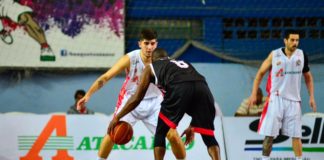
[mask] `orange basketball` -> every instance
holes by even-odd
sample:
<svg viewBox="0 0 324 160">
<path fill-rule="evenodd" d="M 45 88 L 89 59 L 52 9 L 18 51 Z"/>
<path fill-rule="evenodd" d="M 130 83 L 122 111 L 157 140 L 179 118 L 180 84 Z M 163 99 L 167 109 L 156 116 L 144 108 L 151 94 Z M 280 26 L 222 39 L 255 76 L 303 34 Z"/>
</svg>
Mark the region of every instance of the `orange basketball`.
<svg viewBox="0 0 324 160">
<path fill-rule="evenodd" d="M 133 134 L 133 130 L 131 125 L 128 123 L 124 121 L 119 121 L 116 125 L 111 133 L 109 133 L 111 138 L 114 143 L 121 145 L 128 143 L 132 138 Z"/>
</svg>

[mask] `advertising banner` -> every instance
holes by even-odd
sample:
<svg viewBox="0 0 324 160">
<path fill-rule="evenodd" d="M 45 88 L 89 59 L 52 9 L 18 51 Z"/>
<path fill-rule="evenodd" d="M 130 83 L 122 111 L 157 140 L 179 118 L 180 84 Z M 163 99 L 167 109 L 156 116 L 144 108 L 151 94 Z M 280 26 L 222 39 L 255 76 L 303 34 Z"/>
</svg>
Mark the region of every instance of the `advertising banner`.
<svg viewBox="0 0 324 160">
<path fill-rule="evenodd" d="M 257 130 L 259 119 L 257 118 L 247 118 L 225 117 L 223 120 L 224 133 L 226 145 L 226 149 L 228 160 L 261 160 L 262 154 L 262 145 L 264 137 L 259 135 L 257 132 Z M 314 117 L 304 116 L 302 119 L 303 123 L 302 128 L 303 157 L 303 160 L 324 160 L 324 122 L 323 117 Z M 274 141 L 271 154 L 271 160 L 295 160 L 294 154 L 292 148 L 292 142 L 291 138 L 281 135 L 279 135 Z"/>
<path fill-rule="evenodd" d="M 112 66 L 124 53 L 124 0 L 103 1 L 99 0 L 80 0 L 76 1 L 58 0 L 44 0 L 40 1 L 30 0 L 0 0 L 0 67 L 34 67 L 57 68 L 107 68 Z"/>
<path fill-rule="evenodd" d="M 0 150 L 0 160 L 59 160 L 84 160 L 95 159 L 101 142 L 108 126 L 111 116 L 95 115 L 0 115 L 0 135 L 1 139 Z M 119 160 L 131 159 L 134 160 L 150 160 L 154 159 L 153 152 L 153 136 L 148 130 L 143 123 L 139 122 L 134 127 L 134 134 L 132 140 L 125 145 L 115 145 L 108 159 Z M 187 160 L 210 159 L 206 148 L 200 136 L 196 134 L 194 143 L 186 146 Z M 222 158 L 226 160 L 221 124 L 221 118 L 215 119 L 215 134 L 221 146 Z M 178 128 L 178 132 L 181 134 L 183 130 L 187 127 L 190 122 L 190 117 L 185 116 Z M 165 157 L 168 160 L 175 159 L 170 148 L 170 144 L 167 142 L 167 149 Z"/>
</svg>

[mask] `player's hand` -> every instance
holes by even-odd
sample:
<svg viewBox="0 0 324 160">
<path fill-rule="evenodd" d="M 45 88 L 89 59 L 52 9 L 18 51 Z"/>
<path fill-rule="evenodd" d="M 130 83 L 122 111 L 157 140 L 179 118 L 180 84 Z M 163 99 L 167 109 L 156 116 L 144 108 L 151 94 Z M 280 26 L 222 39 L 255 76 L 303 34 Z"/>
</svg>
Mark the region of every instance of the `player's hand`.
<svg viewBox="0 0 324 160">
<path fill-rule="evenodd" d="M 87 102 L 88 102 L 89 98 L 90 97 L 85 96 L 79 100 L 77 104 L 77 110 L 80 111 L 81 111 Z"/>
<path fill-rule="evenodd" d="M 314 113 L 315 111 L 316 113 L 317 109 L 316 103 L 314 97 L 310 97 L 309 104 L 311 107 Z"/>
<path fill-rule="evenodd" d="M 194 132 L 193 128 L 189 126 L 185 131 L 184 129 L 184 131 L 181 135 L 182 138 L 185 133 L 186 136 L 185 145 L 187 145 L 191 143 L 194 139 Z"/>
<path fill-rule="evenodd" d="M 118 122 L 119 121 L 115 116 L 111 121 L 108 127 L 108 129 L 107 133 L 110 134 L 111 133 Z"/>
</svg>

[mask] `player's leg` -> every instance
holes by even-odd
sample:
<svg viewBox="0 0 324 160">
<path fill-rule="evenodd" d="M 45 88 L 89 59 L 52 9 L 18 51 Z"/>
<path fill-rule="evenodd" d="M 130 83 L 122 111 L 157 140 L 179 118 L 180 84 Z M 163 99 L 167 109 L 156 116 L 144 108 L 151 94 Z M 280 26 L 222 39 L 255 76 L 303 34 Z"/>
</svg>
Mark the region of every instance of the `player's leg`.
<svg viewBox="0 0 324 160">
<path fill-rule="evenodd" d="M 206 145 L 208 153 L 212 159 L 213 160 L 221 160 L 220 156 L 220 152 L 219 145 L 215 137 L 214 136 L 201 134 L 203 140 L 205 145 Z"/>
<path fill-rule="evenodd" d="M 163 160 L 165 154 L 166 148 L 166 141 L 165 139 L 168 132 L 170 128 L 164 121 L 159 118 L 158 121 L 156 132 L 154 138 L 154 154 L 155 160 Z"/>
<path fill-rule="evenodd" d="M 292 101 L 284 99 L 285 106 L 285 116 L 283 120 L 282 134 L 287 136 L 292 137 L 292 147 L 295 155 L 297 159 L 302 157 L 302 144 L 301 140 L 302 132 L 302 121 L 301 106 L 300 102 Z"/>
<path fill-rule="evenodd" d="M 154 98 L 150 100 L 146 100 L 141 102 L 141 105 L 147 105 L 145 106 L 146 108 L 148 104 L 152 109 L 148 114 L 145 119 L 142 120 L 143 122 L 153 135 L 155 133 L 158 120 L 158 118 L 160 110 L 160 104 L 163 99 L 163 98 L 161 95 L 160 97 Z M 185 159 L 186 155 L 184 143 L 182 142 L 181 138 L 178 133 L 176 129 L 170 129 L 166 136 L 170 143 L 172 151 L 177 160 L 181 160 Z"/>
<path fill-rule="evenodd" d="M 41 53 L 40 60 L 43 61 L 55 61 L 55 56 L 50 46 L 49 46 L 45 37 L 44 31 L 42 29 L 35 21 L 31 16 L 29 13 L 23 13 L 19 16 L 19 20 L 18 23 L 25 26 L 28 34 L 31 37 L 39 43 L 41 47 Z"/>
<path fill-rule="evenodd" d="M 194 131 L 200 133 L 202 137 L 203 141 L 207 148 L 207 150 L 212 160 L 220 160 L 220 150 L 219 145 L 214 135 L 214 121 L 216 113 L 216 110 L 214 106 L 214 99 L 208 87 L 205 83 L 201 82 L 196 82 L 193 86 L 195 89 L 195 94 L 193 97 L 191 105 L 189 106 L 187 110 L 189 114 L 192 118 L 191 125 Z"/>
<path fill-rule="evenodd" d="M 267 104 L 265 106 L 261 116 L 258 128 L 258 132 L 260 135 L 264 135 L 265 137 L 263 141 L 263 148 L 262 153 L 263 159 L 261 160 L 268 160 L 272 150 L 273 141 L 274 137 L 278 136 L 279 135 L 279 131 L 282 126 L 282 122 L 284 113 L 284 106 L 283 99 L 278 96 L 274 95 L 271 95 L 269 100 Z"/>
<path fill-rule="evenodd" d="M 184 160 L 186 157 L 185 147 L 183 142 L 182 142 L 181 138 L 176 129 L 174 129 L 170 128 L 168 132 L 166 138 L 167 136 L 168 141 L 170 142 L 171 148 L 171 149 L 173 153 L 177 159 L 178 160 L 182 160 L 180 159 Z"/>
<path fill-rule="evenodd" d="M 263 159 L 261 160 L 268 160 L 272 150 L 273 141 L 273 137 L 269 136 L 267 136 L 264 138 L 263 145 L 262 153 Z"/>
<path fill-rule="evenodd" d="M 44 32 L 34 20 L 31 16 L 30 13 L 26 12 L 21 14 L 20 14 L 18 19 L 18 23 L 21 25 L 25 26 L 27 31 L 28 35 L 34 39 L 40 44 L 43 45 L 47 44 L 46 38 L 45 37 Z"/>
<path fill-rule="evenodd" d="M 296 160 L 302 159 L 302 145 L 301 138 L 294 138 L 293 136 L 292 141 L 292 146 L 294 153 L 296 157 Z"/>
</svg>

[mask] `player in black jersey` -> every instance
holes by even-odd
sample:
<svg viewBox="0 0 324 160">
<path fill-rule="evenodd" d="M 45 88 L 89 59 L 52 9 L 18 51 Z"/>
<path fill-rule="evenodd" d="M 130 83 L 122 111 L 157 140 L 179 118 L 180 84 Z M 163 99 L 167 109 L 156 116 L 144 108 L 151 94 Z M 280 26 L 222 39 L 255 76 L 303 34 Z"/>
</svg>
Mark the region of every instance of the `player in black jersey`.
<svg viewBox="0 0 324 160">
<path fill-rule="evenodd" d="M 184 131 L 183 135 L 186 134 L 186 139 L 185 144 L 192 142 L 194 136 L 194 132 L 200 133 L 210 155 L 213 160 L 220 160 L 219 149 L 218 143 L 214 135 L 214 125 L 215 111 L 213 95 L 211 93 L 204 77 L 198 73 L 190 63 L 174 60 L 169 58 L 165 50 L 157 48 L 153 53 L 152 62 L 151 66 L 146 66 L 141 76 L 141 80 L 136 92 L 128 101 L 122 110 L 114 117 L 109 126 L 108 131 L 110 132 L 119 120 L 122 117 L 137 107 L 143 98 L 150 83 L 150 82 L 154 83 L 163 89 L 165 94 L 163 102 L 161 104 L 161 109 L 154 141 L 154 152 L 155 160 L 163 160 L 165 152 L 165 138 L 167 133 L 170 128 L 176 128 L 178 124 L 184 115 L 186 113 L 192 117 L 192 120 L 189 127 Z"/>
</svg>

